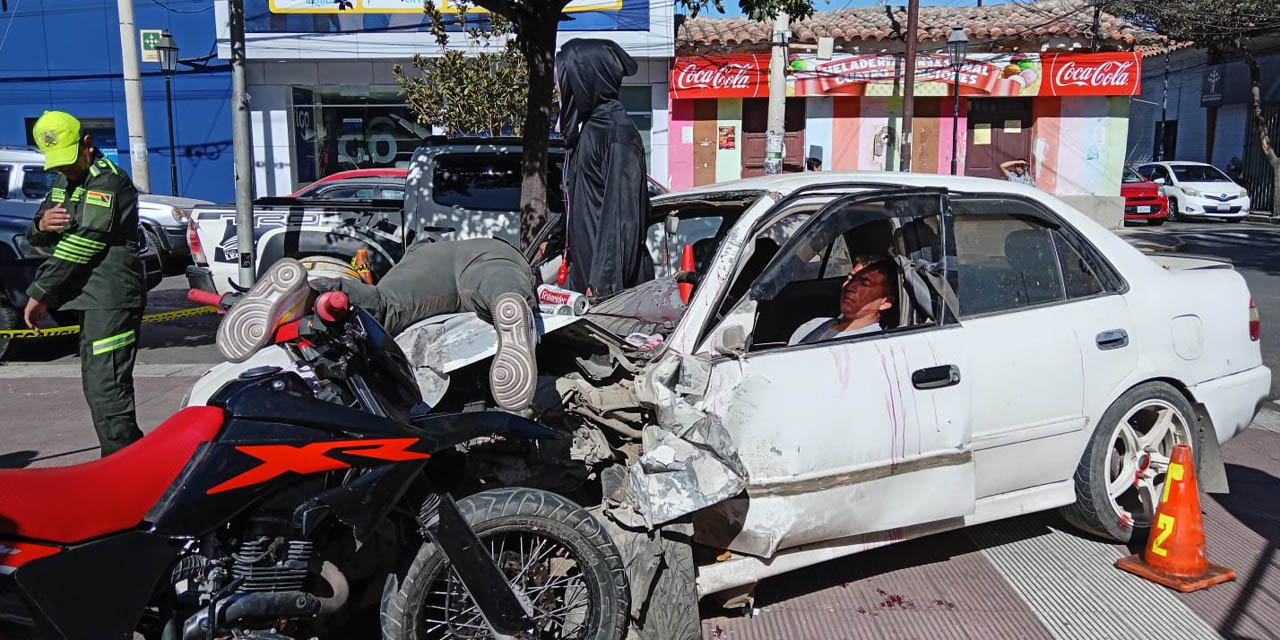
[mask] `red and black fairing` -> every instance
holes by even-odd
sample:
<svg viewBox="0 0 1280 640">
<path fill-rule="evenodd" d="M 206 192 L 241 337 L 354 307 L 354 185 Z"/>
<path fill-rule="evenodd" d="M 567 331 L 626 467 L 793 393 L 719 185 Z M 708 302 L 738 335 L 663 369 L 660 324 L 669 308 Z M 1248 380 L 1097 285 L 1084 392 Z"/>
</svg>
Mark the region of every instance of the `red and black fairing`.
<svg viewBox="0 0 1280 640">
<path fill-rule="evenodd" d="M 361 540 L 380 524 L 413 485 L 416 499 L 430 490 L 420 472 L 432 453 L 492 432 L 546 438 L 548 431 L 513 415 L 481 412 L 421 418 L 413 425 L 316 399 L 304 381 L 295 374 L 269 372 L 229 384 L 209 406 L 183 409 L 142 440 L 105 459 L 71 467 L 24 470 L 0 470 L 0 593 L 15 586 L 28 612 L 0 612 L 0 618 L 30 619 L 44 637 L 69 639 L 130 638 L 146 608 L 167 581 L 182 547 L 248 514 L 285 523 L 291 535 L 305 538 L 334 518 Z"/>
</svg>

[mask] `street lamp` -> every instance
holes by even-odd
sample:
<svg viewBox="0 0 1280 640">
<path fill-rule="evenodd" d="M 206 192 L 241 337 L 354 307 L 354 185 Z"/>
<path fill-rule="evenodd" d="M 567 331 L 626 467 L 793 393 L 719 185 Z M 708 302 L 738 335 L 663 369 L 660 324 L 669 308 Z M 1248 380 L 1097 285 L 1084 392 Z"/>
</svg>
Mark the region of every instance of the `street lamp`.
<svg viewBox="0 0 1280 640">
<path fill-rule="evenodd" d="M 172 107 L 172 76 L 176 69 L 178 49 L 176 42 L 170 33 L 164 31 L 155 46 L 160 58 L 160 64 L 165 77 L 166 95 L 166 102 L 168 117 L 169 151 L 170 163 L 171 195 L 178 196 L 178 189 Z"/>
<path fill-rule="evenodd" d="M 954 71 L 953 104 L 953 134 L 951 164 L 951 175 L 957 175 L 958 153 L 958 126 L 959 104 L 960 71 L 965 61 L 968 39 L 962 26 L 955 25 L 947 41 L 951 66 Z"/>
</svg>

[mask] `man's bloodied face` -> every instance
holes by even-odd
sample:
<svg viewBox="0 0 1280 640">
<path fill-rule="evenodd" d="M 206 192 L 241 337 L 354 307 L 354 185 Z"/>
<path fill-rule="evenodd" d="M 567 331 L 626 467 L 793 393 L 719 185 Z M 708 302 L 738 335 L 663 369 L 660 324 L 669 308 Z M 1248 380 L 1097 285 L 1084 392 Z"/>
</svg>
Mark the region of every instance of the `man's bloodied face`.
<svg viewBox="0 0 1280 640">
<path fill-rule="evenodd" d="M 862 264 L 856 264 L 847 277 L 843 285 L 840 306 L 840 315 L 846 319 L 860 318 L 869 315 L 878 316 L 879 312 L 892 306 L 887 293 L 888 281 L 882 270 L 868 268 Z"/>
</svg>

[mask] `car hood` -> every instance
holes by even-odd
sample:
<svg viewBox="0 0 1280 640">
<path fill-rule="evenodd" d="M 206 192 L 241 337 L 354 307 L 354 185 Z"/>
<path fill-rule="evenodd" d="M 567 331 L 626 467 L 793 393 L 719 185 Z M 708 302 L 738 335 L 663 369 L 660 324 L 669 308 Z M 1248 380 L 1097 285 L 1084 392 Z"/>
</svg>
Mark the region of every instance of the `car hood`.
<svg viewBox="0 0 1280 640">
<path fill-rule="evenodd" d="M 204 200 L 175 196 L 151 194 L 139 194 L 139 204 L 142 206 L 152 205 L 176 208 L 190 208 L 199 205 L 212 204 L 212 202 Z"/>
<path fill-rule="evenodd" d="M 1158 184 L 1148 181 L 1133 183 L 1122 183 L 1121 188 L 1122 196 L 1127 197 L 1150 196 L 1157 196 L 1160 192 L 1160 188 Z"/>
<path fill-rule="evenodd" d="M 1184 182 L 1179 183 L 1179 187 L 1189 188 L 1216 195 L 1220 194 L 1235 195 L 1240 193 L 1241 187 L 1235 183 L 1229 182 L 1212 181 L 1200 182 Z"/>
</svg>

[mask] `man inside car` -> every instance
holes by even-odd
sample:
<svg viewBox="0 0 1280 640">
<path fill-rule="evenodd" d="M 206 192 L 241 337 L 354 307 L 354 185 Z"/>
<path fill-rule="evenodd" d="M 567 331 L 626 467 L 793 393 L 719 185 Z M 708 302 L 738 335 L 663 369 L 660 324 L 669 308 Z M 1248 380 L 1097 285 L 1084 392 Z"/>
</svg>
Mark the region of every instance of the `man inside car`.
<svg viewBox="0 0 1280 640">
<path fill-rule="evenodd" d="M 788 341 L 789 345 L 804 344 L 881 331 L 880 316 L 895 307 L 897 297 L 896 266 L 890 258 L 882 256 L 865 255 L 857 257 L 841 289 L 838 317 L 832 318 L 821 317 L 808 321 L 797 328 Z"/>
</svg>

